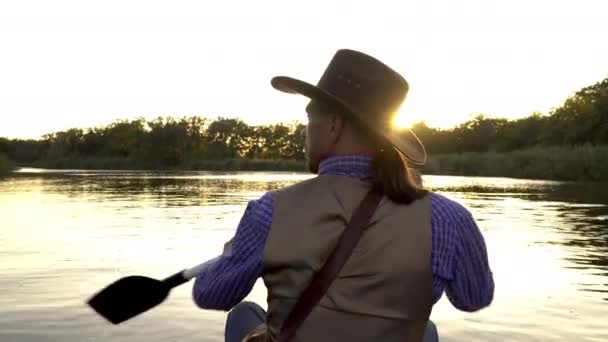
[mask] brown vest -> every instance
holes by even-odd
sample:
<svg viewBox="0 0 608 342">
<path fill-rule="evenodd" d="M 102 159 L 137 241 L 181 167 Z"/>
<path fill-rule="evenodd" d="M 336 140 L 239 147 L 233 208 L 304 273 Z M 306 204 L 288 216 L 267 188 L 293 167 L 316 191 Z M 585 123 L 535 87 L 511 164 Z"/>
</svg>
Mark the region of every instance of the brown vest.
<svg viewBox="0 0 608 342">
<path fill-rule="evenodd" d="M 294 341 L 421 341 L 432 306 L 430 203 L 428 196 L 409 205 L 397 205 L 384 197 L 353 253 L 325 295 L 295 335 Z M 286 317 L 315 272 L 319 270 L 336 244 L 354 210 L 368 191 L 369 184 L 360 180 L 342 176 L 322 175 L 278 191 L 274 199 L 272 225 L 266 242 L 263 264 L 263 278 L 268 291 L 267 340 L 273 341 Z"/>
</svg>

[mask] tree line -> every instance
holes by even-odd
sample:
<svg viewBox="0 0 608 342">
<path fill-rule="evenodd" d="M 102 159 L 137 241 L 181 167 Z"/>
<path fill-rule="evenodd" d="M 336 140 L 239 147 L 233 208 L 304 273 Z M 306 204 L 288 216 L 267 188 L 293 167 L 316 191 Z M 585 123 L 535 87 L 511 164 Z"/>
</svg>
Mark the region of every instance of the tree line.
<svg viewBox="0 0 608 342">
<path fill-rule="evenodd" d="M 225 118 L 218 118 L 214 120 L 196 116 L 178 118 L 170 117 L 160 117 L 153 120 L 138 119 L 126 120 L 118 120 L 104 127 L 84 129 L 76 128 L 45 135 L 40 140 L 10 140 L 0 138 L 0 151 L 6 154 L 17 163 L 30 164 L 38 162 L 89 158 L 128 160 L 133 167 L 175 167 L 199 160 L 252 159 L 303 159 L 303 144 L 299 135 L 304 125 L 299 123 L 251 126 L 239 119 Z"/>
<path fill-rule="evenodd" d="M 0 138 L 0 151 L 19 165 L 48 165 L 55 161 L 71 161 L 83 159 L 122 160 L 127 167 L 148 168 L 158 168 L 186 166 L 201 160 L 303 160 L 303 142 L 299 135 L 305 125 L 297 122 L 252 126 L 239 119 L 229 118 L 210 119 L 196 116 L 178 118 L 170 117 L 160 117 L 153 120 L 137 119 L 116 121 L 106 126 L 86 129 L 76 128 L 44 135 L 41 139 L 29 140 Z M 602 81 L 579 90 L 567 99 L 563 105 L 544 115 L 536 113 L 524 118 L 513 120 L 494 118 L 481 114 L 451 129 L 430 128 L 423 121 L 411 127 L 421 139 L 430 154 L 449 154 L 469 152 L 510 152 L 536 147 L 562 147 L 586 145 L 608 145 L 608 77 Z"/>
<path fill-rule="evenodd" d="M 562 147 L 586 145 L 608 145 L 608 77 L 602 81 L 578 91 L 567 99 L 564 104 L 545 115 L 534 113 L 527 117 L 515 120 L 509 120 L 501 118 L 492 118 L 482 114 L 478 115 L 472 119 L 448 130 L 441 130 L 428 127 L 423 121 L 414 125 L 413 129 L 425 144 L 430 153 L 441 154 L 472 152 L 508 152 L 537 147 Z"/>
<path fill-rule="evenodd" d="M 4 154 L 0 153 L 0 177 L 2 177 L 8 174 L 12 171 L 14 166 L 12 162 L 9 160 L 7 158 Z"/>
</svg>

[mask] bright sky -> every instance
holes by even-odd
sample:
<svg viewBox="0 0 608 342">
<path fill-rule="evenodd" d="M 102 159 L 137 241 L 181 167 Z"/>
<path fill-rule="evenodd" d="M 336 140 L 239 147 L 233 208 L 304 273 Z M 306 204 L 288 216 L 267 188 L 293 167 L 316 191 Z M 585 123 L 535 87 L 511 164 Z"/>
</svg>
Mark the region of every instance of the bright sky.
<svg viewBox="0 0 608 342">
<path fill-rule="evenodd" d="M 316 83 L 333 54 L 339 48 L 357 49 L 373 55 L 399 71 L 410 83 L 410 93 L 402 109 L 401 122 L 406 123 L 424 119 L 432 126 L 449 127 L 464 121 L 477 112 L 512 118 L 525 116 L 534 111 L 546 112 L 559 104 L 574 91 L 608 76 L 608 53 L 606 16 L 608 1 L 558 0 L 496 1 L 299 1 L 182 1 L 34 1 L 0 1 L 0 136 L 28 138 L 71 127 L 88 127 L 107 124 L 119 118 L 193 115 L 239 117 L 252 124 L 297 120 L 305 121 L 304 99 L 279 93 L 270 87 L 270 78 L 275 75 L 290 75 Z"/>
</svg>

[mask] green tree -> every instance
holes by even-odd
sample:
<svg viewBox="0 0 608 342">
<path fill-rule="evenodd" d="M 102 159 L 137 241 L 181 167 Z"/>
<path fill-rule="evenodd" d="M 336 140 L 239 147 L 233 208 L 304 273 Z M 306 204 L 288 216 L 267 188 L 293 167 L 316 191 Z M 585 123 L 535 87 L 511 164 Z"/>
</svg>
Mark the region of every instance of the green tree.
<svg viewBox="0 0 608 342">
<path fill-rule="evenodd" d="M 239 157 L 247 154 L 247 149 L 250 145 L 251 137 L 254 131 L 245 123 L 239 119 L 229 119 L 220 117 L 212 122 L 208 127 L 205 136 L 206 149 L 205 156 L 210 159 L 230 159 Z"/>
<path fill-rule="evenodd" d="M 608 144 L 608 77 L 606 79 L 591 86 L 583 88 L 567 99 L 563 105 L 553 111 L 550 117 L 548 126 L 543 135 L 543 140 L 546 145 L 578 145 L 586 143 L 599 144 Z"/>
<path fill-rule="evenodd" d="M 101 130 L 89 130 L 86 135 L 88 144 L 87 148 L 91 149 L 102 155 L 110 157 L 128 158 L 136 156 L 140 152 L 146 132 L 146 123 L 142 118 L 130 121 L 126 120 L 118 120 Z"/>
<path fill-rule="evenodd" d="M 65 131 L 44 135 L 43 138 L 49 146 L 47 154 L 47 158 L 52 159 L 58 159 L 71 157 L 72 158 L 78 156 L 80 147 L 83 141 L 84 133 L 82 129 L 73 128 Z"/>
<path fill-rule="evenodd" d="M 0 177 L 4 176 L 10 172 L 14 167 L 14 165 L 12 161 L 10 161 L 4 153 L 0 153 Z"/>
</svg>

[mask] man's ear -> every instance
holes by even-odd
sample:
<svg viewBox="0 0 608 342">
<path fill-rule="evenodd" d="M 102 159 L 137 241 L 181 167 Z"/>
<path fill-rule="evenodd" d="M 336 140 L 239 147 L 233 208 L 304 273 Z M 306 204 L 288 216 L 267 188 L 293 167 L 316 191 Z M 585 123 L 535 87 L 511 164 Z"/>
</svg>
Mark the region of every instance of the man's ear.
<svg viewBox="0 0 608 342">
<path fill-rule="evenodd" d="M 332 143 L 336 143 L 342 135 L 345 123 L 343 117 L 337 114 L 330 114 L 330 132 L 332 136 Z"/>
</svg>

